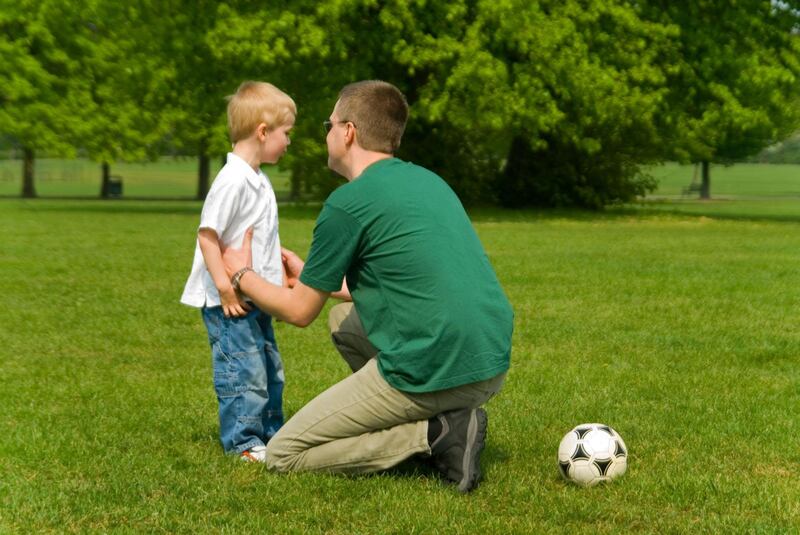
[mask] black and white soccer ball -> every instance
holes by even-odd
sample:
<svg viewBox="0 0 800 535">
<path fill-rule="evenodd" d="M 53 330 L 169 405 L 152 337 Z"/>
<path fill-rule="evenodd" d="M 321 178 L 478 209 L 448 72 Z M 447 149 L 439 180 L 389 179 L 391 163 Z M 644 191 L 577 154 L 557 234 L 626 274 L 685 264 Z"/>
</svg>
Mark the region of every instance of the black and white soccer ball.
<svg viewBox="0 0 800 535">
<path fill-rule="evenodd" d="M 561 441 L 558 451 L 558 463 L 561 474 L 565 480 L 584 487 L 596 485 L 601 482 L 610 481 L 624 474 L 627 467 L 627 447 L 619 434 L 609 426 L 597 423 L 590 423 L 578 425 L 566 434 Z"/>
</svg>

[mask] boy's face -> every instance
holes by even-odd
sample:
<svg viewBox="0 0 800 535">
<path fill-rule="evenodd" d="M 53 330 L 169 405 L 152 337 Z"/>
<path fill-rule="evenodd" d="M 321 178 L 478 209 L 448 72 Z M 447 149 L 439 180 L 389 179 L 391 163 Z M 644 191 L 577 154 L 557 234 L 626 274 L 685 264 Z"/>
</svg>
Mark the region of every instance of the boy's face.
<svg viewBox="0 0 800 535">
<path fill-rule="evenodd" d="M 268 128 L 263 124 L 259 126 L 259 137 L 261 152 L 260 157 L 261 163 L 276 164 L 286 151 L 291 142 L 290 139 L 290 133 L 294 125 L 295 120 L 292 116 L 287 123 L 270 131 L 266 129 Z"/>
</svg>

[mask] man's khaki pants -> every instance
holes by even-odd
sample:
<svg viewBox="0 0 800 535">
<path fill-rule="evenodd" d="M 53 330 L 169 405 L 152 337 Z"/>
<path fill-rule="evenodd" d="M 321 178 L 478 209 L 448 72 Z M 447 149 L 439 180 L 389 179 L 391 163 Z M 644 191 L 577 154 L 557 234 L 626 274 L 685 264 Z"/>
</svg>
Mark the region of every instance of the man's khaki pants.
<svg viewBox="0 0 800 535">
<path fill-rule="evenodd" d="M 377 350 L 368 340 L 360 320 L 352 303 L 343 303 L 332 307 L 329 320 L 333 343 L 355 373 L 317 396 L 292 417 L 267 444 L 267 464 L 276 471 L 323 471 L 349 473 L 363 473 L 387 469 L 415 454 L 431 454 L 427 439 L 428 419 L 440 413 L 455 409 L 479 407 L 501 389 L 505 376 L 505 372 L 491 379 L 437 392 L 418 394 L 404 393 L 389 385 L 378 371 L 376 358 Z"/>
</svg>

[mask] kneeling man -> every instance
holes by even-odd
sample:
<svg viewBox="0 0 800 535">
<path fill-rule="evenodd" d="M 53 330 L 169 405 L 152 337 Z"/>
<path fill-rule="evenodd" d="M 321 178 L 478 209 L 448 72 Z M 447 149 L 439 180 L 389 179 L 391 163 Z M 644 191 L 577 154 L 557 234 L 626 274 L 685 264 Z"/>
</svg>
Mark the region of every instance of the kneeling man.
<svg viewBox="0 0 800 535">
<path fill-rule="evenodd" d="M 423 168 L 393 157 L 402 137 L 408 115 L 407 101 L 396 87 L 381 81 L 364 81 L 345 86 L 326 125 L 329 167 L 349 180 L 330 195 L 316 221 L 311 248 L 305 265 L 292 251 L 283 251 L 290 288 L 271 285 L 249 269 L 247 239 L 242 249 L 225 251 L 224 258 L 235 287 L 263 310 L 294 325 L 306 326 L 315 319 L 330 295 L 353 299 L 332 308 L 329 321 L 334 343 L 355 373 L 317 396 L 291 418 L 267 444 L 267 465 L 276 471 L 317 471 L 361 473 L 387 469 L 416 454 L 431 456 L 438 469 L 464 493 L 475 488 L 480 478 L 480 455 L 486 439 L 487 416 L 481 405 L 501 389 L 510 361 L 513 312 L 468 217 L 456 195 L 439 176 Z"/>
</svg>

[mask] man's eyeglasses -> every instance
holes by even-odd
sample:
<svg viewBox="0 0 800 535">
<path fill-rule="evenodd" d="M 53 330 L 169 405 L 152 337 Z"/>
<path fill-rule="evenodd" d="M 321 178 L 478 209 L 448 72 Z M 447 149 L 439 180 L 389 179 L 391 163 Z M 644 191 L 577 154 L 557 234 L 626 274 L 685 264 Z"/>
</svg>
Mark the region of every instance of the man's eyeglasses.
<svg viewBox="0 0 800 535">
<path fill-rule="evenodd" d="M 352 121 L 343 120 L 339 121 L 334 121 L 326 120 L 324 121 L 323 122 L 323 126 L 325 130 L 326 134 L 330 132 L 331 129 L 334 124 L 342 124 L 350 122 L 352 123 Z M 354 122 L 353 125 L 355 126 Z"/>
</svg>

